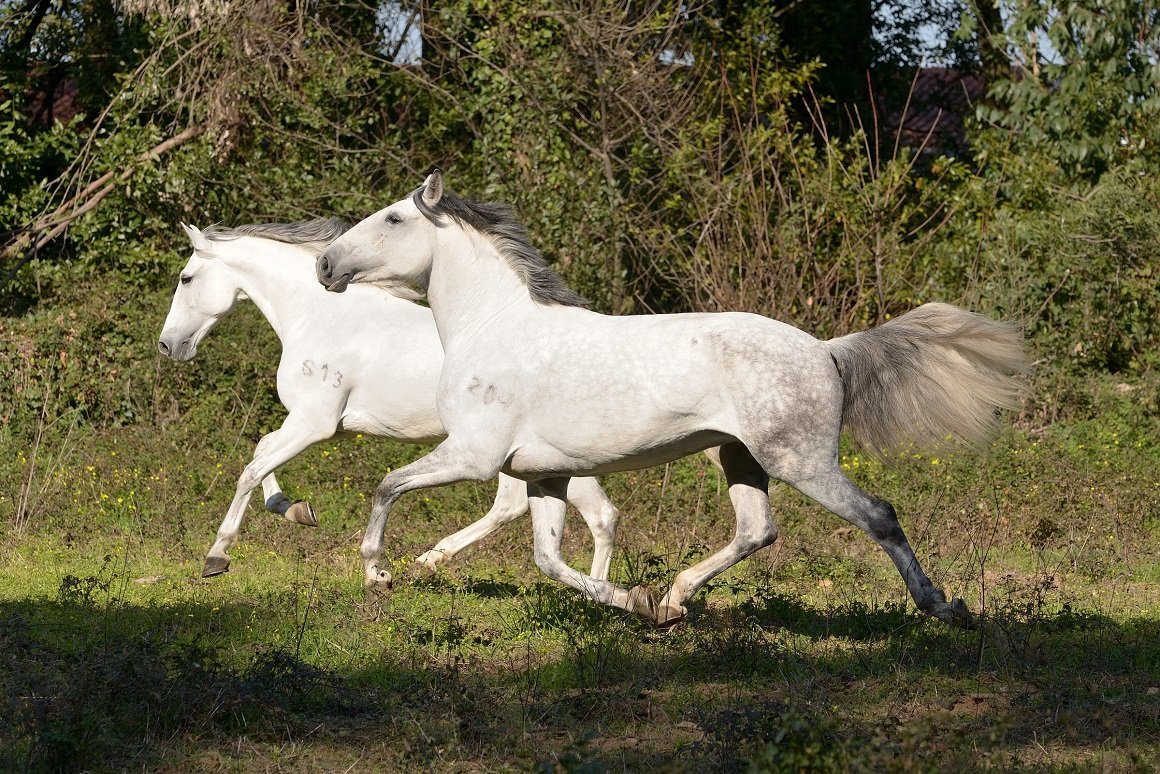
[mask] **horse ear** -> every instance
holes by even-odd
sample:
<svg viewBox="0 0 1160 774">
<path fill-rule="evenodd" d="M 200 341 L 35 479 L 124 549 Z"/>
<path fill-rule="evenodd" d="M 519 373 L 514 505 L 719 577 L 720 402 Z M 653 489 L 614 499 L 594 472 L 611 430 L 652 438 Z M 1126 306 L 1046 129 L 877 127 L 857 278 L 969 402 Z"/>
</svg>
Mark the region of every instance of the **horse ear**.
<svg viewBox="0 0 1160 774">
<path fill-rule="evenodd" d="M 211 253 L 212 249 L 209 241 L 197 227 L 183 223 L 181 224 L 187 235 L 195 251 L 202 253 Z"/>
<path fill-rule="evenodd" d="M 434 168 L 424 182 L 422 197 L 424 202 L 431 206 L 436 205 L 442 198 L 444 189 L 443 184 L 443 174 L 440 169 Z"/>
</svg>

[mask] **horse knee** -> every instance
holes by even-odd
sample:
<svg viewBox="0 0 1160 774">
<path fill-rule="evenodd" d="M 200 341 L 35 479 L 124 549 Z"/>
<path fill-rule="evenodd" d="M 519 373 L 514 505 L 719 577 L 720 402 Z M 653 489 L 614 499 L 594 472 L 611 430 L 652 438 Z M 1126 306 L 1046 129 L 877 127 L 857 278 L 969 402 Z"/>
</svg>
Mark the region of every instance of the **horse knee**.
<svg viewBox="0 0 1160 774">
<path fill-rule="evenodd" d="M 373 503 L 375 507 L 392 504 L 398 496 L 396 488 L 392 483 L 385 481 L 375 487 L 373 494 Z"/>
<path fill-rule="evenodd" d="M 247 465 L 239 478 L 237 485 L 237 493 L 241 494 L 249 492 L 256 488 L 261 483 L 262 477 L 258 474 L 257 470 L 250 465 Z"/>
</svg>

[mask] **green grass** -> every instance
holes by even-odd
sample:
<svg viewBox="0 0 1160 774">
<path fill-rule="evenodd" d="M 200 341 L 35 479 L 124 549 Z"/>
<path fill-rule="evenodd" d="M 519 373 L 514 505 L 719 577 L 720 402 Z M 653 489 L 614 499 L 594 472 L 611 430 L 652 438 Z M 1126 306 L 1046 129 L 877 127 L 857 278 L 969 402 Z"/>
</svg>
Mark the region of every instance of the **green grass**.
<svg viewBox="0 0 1160 774">
<path fill-rule="evenodd" d="M 978 631 L 955 631 L 915 613 L 893 568 L 871 541 L 796 496 L 778 491 L 783 540 L 723 576 L 692 603 L 690 620 L 666 632 L 584 600 L 569 589 L 542 580 L 532 563 L 527 525 L 514 525 L 433 578 L 402 578 L 388 600 L 368 604 L 362 596 L 356 543 L 366 504 L 360 486 L 326 488 L 352 475 L 354 457 L 404 454 L 405 447 L 357 439 L 313 450 L 282 476 L 288 489 L 313 495 L 323 523 L 313 531 L 253 510 L 228 575 L 206 581 L 196 577 L 231 488 L 226 480 L 202 490 L 218 464 L 191 453 L 184 474 L 140 446 L 129 452 L 122 432 L 90 436 L 84 454 L 108 459 L 98 485 L 82 474 L 61 487 L 60 494 L 98 492 L 79 519 L 42 508 L 39 525 L 9 531 L 0 554 L 0 635 L 7 709 L 0 752 L 9 768 L 347 768 L 609 768 L 740 769 L 749 764 L 812 768 L 1149 768 L 1160 740 L 1160 602 L 1154 486 L 1146 474 L 1155 450 L 1134 446 L 1103 456 L 1140 488 L 1104 492 L 1084 505 L 1088 480 L 1072 443 L 1007 434 L 977 479 L 978 458 L 913 459 L 888 469 L 855 457 L 864 484 L 896 500 L 912 535 L 933 576 L 985 613 Z M 730 524 L 725 497 L 709 465 L 696 458 L 676 465 L 665 485 L 662 470 L 611 478 L 608 489 L 624 509 L 615 575 L 662 585 L 677 567 L 726 537 Z M 486 509 L 489 486 L 462 486 L 403 499 L 388 532 L 396 569 L 440 536 Z M 1069 462 L 1077 467 L 1055 477 L 1050 502 L 1079 503 L 1076 512 L 1043 513 L 1023 478 Z M 567 553 L 581 567 L 588 557 L 584 534 L 569 534 Z"/>
<path fill-rule="evenodd" d="M 981 454 L 906 454 L 888 466 L 847 450 L 842 463 L 863 487 L 893 502 L 929 574 L 981 614 L 977 630 L 954 630 L 916 613 L 892 564 L 871 540 L 782 486 L 773 493 L 782 539 L 719 578 L 691 602 L 689 619 L 666 632 L 588 601 L 537 573 L 527 522 L 511 525 L 431 578 L 406 576 L 406 563 L 440 538 L 486 512 L 493 485 L 465 485 L 411 494 L 400 500 L 386 533 L 397 586 L 385 600 L 364 600 L 357 549 L 374 485 L 388 466 L 403 464 L 423 450 L 361 437 L 322 444 L 286 466 L 279 478 L 292 496 L 311 499 L 322 521 L 316 530 L 287 523 L 252 505 L 228 575 L 202 581 L 200 566 L 256 436 L 278 422 L 265 382 L 248 378 L 225 329 L 189 370 L 142 357 L 149 385 L 127 382 L 120 393 L 135 415 L 94 428 L 85 421 L 45 423 L 38 447 L 34 409 L 13 407 L 0 446 L 0 703 L 0 770 L 487 770 L 605 771 L 876 770 L 1154 770 L 1160 761 L 1160 429 L 1151 404 L 1107 379 L 1089 386 L 1093 410 L 1050 425 L 1020 422 Z M 683 566 L 728 539 L 733 522 L 723 484 L 707 461 L 695 456 L 664 469 L 610 477 L 604 483 L 623 513 L 612 575 L 661 588 Z M 568 560 L 585 568 L 591 546 L 578 518 L 564 541 Z M 244 315 L 227 324 L 248 341 L 263 335 L 258 321 Z"/>
</svg>

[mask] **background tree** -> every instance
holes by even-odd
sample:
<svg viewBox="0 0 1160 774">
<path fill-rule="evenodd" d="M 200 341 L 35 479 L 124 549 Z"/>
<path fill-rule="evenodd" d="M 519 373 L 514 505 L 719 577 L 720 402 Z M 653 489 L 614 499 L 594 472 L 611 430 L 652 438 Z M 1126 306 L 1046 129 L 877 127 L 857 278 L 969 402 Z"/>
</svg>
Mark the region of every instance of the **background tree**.
<svg viewBox="0 0 1160 774">
<path fill-rule="evenodd" d="M 1093 182 L 1110 170 L 1126 164 L 1141 170 L 1150 169 L 1160 156 L 1160 40 L 1160 6 L 1150 0 L 1113 0 L 1097 2 L 1058 3 L 1053 0 L 1032 0 L 1010 8 L 1006 28 L 987 33 L 985 50 L 998 61 L 1000 50 L 1010 59 L 1007 76 L 989 81 L 994 104 L 981 108 L 980 118 L 1010 132 L 1011 141 L 1022 151 L 1044 155 L 1055 180 Z M 978 27 L 992 30 L 994 7 L 981 2 Z"/>
</svg>

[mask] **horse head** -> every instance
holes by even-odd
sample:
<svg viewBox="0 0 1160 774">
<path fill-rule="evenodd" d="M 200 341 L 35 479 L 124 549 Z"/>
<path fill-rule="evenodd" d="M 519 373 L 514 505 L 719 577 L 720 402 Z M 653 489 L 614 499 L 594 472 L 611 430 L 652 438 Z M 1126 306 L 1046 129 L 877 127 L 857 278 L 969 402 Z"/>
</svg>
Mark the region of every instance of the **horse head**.
<svg viewBox="0 0 1160 774">
<path fill-rule="evenodd" d="M 179 281 L 157 345 L 160 353 L 178 361 L 190 361 L 196 354 L 198 344 L 220 319 L 231 311 L 239 300 L 246 297 L 237 282 L 223 266 L 222 261 L 215 256 L 213 242 L 195 226 L 182 224 L 193 248 L 193 253 L 180 274 Z"/>
</svg>

